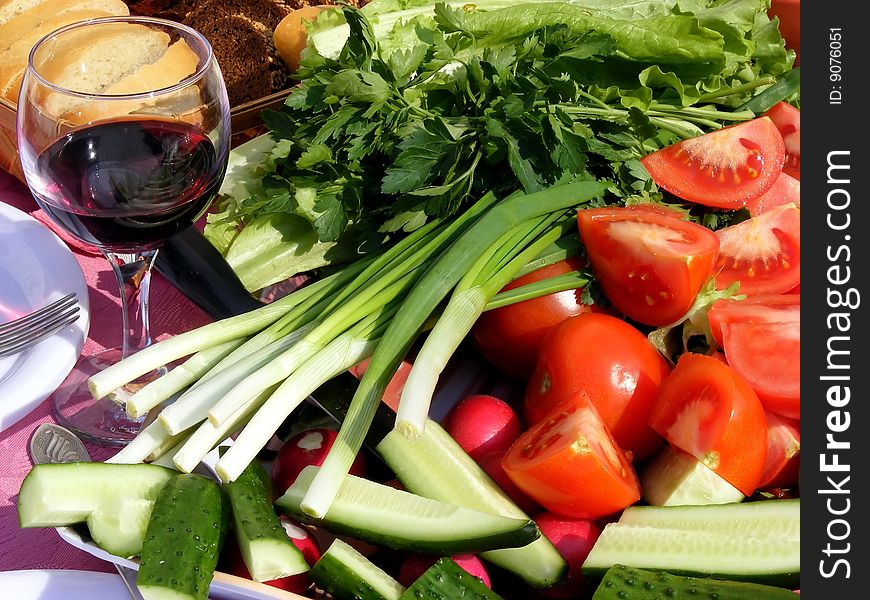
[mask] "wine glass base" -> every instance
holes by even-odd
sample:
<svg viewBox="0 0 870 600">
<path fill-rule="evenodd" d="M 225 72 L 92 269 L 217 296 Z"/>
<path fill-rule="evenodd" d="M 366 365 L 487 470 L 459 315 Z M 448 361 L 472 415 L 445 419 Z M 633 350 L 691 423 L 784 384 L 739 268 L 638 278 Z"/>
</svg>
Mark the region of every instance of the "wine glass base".
<svg viewBox="0 0 870 600">
<path fill-rule="evenodd" d="M 122 355 L 120 349 L 110 349 L 94 355 L 81 357 L 71 372 L 53 395 L 53 409 L 54 415 L 59 424 L 71 430 L 83 439 L 102 445 L 111 446 L 123 446 L 130 442 L 140 431 L 147 416 L 134 419 L 127 415 L 124 403 L 125 398 L 162 373 L 158 370 L 140 378 L 99 400 L 95 400 L 88 389 L 87 382 L 88 378 L 120 360 Z"/>
</svg>

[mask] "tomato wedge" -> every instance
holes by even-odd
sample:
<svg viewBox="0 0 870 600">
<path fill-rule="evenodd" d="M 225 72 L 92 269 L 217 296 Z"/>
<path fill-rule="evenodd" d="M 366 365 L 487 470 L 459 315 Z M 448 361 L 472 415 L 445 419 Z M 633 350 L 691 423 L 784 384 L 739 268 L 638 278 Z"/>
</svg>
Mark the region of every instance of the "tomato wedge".
<svg viewBox="0 0 870 600">
<path fill-rule="evenodd" d="M 766 192 L 759 197 L 747 202 L 746 206 L 751 216 L 755 217 L 776 207 L 792 203 L 800 208 L 800 181 L 789 175 L 783 172 L 777 179 L 772 187 Z"/>
<path fill-rule="evenodd" d="M 648 425 L 648 417 L 656 401 L 659 383 L 671 372 L 669 364 L 640 331 L 625 321 L 603 313 L 590 313 L 569 318 L 552 329 L 543 342 L 535 368 L 526 385 L 523 409 L 527 424 L 532 425 L 543 420 L 560 404 L 571 398 L 587 398 L 593 402 L 605 425 L 621 448 L 632 453 L 634 460 L 645 460 L 663 445 L 663 439 Z"/>
<path fill-rule="evenodd" d="M 679 142 L 643 157 L 641 161 L 657 185 L 682 199 L 708 206 L 736 209 L 769 190 L 782 170 L 785 159 L 785 150 L 782 136 L 770 118 L 765 116 Z"/>
<path fill-rule="evenodd" d="M 740 281 L 739 292 L 748 295 L 785 293 L 800 284 L 800 209 L 792 204 L 774 208 L 756 217 L 722 229 L 716 232 L 720 242 L 720 250 L 714 270 L 718 288 L 723 289 L 735 281 Z"/>
<path fill-rule="evenodd" d="M 578 211 L 578 226 L 589 260 L 604 293 L 617 309 L 633 320 L 647 325 L 658 326 L 672 323 L 685 314 L 703 284 L 709 277 L 718 253 L 719 241 L 714 233 L 706 228 L 659 211 L 632 206 L 620 208 L 587 209 Z"/>
<path fill-rule="evenodd" d="M 568 317 L 599 309 L 595 306 L 581 303 L 582 288 L 554 293 L 484 312 L 477 321 L 472 331 L 472 338 L 476 347 L 487 362 L 509 377 L 517 379 L 526 379 L 533 370 L 539 347 L 546 333 L 554 326 Z M 585 268 L 585 262 L 580 256 L 574 256 L 524 275 L 505 286 L 502 291 L 513 289 L 521 286 Z"/>
<path fill-rule="evenodd" d="M 787 488 L 798 484 L 800 457 L 800 428 L 798 422 L 778 416 L 772 413 L 767 413 L 768 435 L 768 443 L 767 458 L 763 475 L 758 488 L 763 489 Z"/>
<path fill-rule="evenodd" d="M 771 119 L 782 136 L 786 155 L 782 171 L 796 179 L 800 180 L 800 110 L 785 102 L 779 102 L 764 114 Z"/>
<path fill-rule="evenodd" d="M 640 500 L 639 484 L 635 473 L 623 452 L 617 446 L 591 402 L 587 399 L 574 399 L 553 411 L 548 417 L 521 435 L 502 458 L 502 465 L 509 478 L 522 490 L 548 510 L 564 515 L 583 518 L 595 518 L 611 514 Z"/>
<path fill-rule="evenodd" d="M 767 426 L 764 410 L 756 394 L 736 371 L 713 357 L 685 352 L 678 360 L 675 368 L 660 386 L 658 401 L 650 417 L 651 426 L 676 447 L 692 455 L 746 495 L 751 495 L 759 485 L 765 464 L 767 448 Z"/>
<path fill-rule="evenodd" d="M 723 348 L 723 329 L 736 322 L 765 323 L 789 322 L 800 323 L 800 293 L 787 293 L 789 294 L 752 296 L 740 301 L 725 299 L 716 301 L 710 308 L 708 312 L 708 320 L 713 338 L 719 346 Z"/>
<path fill-rule="evenodd" d="M 719 300 L 711 308 L 708 314 L 712 336 L 723 349 L 729 365 L 737 371 L 753 389 L 767 410 L 792 418 L 800 417 L 800 294 L 790 294 L 754 296 L 743 301 Z"/>
</svg>

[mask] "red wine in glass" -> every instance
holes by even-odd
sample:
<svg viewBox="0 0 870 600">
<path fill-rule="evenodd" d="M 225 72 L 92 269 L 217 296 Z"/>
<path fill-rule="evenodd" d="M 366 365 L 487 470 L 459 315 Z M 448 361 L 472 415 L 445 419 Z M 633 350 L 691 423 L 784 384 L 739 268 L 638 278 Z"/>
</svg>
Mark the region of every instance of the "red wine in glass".
<svg viewBox="0 0 870 600">
<path fill-rule="evenodd" d="M 209 205 L 221 182 L 225 165 L 217 160 L 217 154 L 211 140 L 194 126 L 183 122 L 157 119 L 132 119 L 105 122 L 74 131 L 59 139 L 43 151 L 36 160 L 35 175 L 45 181 L 42 189 L 50 193 L 49 198 L 40 193 L 40 204 L 55 222 L 77 238 L 96 246 L 119 252 L 155 248 L 168 238 L 191 225 Z"/>
</svg>

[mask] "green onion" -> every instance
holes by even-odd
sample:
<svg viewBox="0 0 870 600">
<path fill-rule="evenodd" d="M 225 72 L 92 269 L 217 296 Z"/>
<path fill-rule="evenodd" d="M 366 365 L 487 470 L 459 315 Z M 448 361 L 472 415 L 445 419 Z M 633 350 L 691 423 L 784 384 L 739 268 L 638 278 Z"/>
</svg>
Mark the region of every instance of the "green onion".
<svg viewBox="0 0 870 600">
<path fill-rule="evenodd" d="M 172 369 L 164 375 L 150 382 L 126 400 L 126 409 L 129 416 L 135 419 L 145 415 L 151 409 L 189 386 L 201 378 L 231 352 L 243 344 L 243 339 L 229 341 L 196 353 L 183 363 Z"/>
<path fill-rule="evenodd" d="M 513 229 L 507 237 L 493 245 L 499 247 L 496 252 L 484 254 L 477 262 L 483 266 L 472 267 L 457 285 L 447 306 L 417 355 L 402 392 L 397 412 L 396 428 L 409 439 L 414 439 L 422 433 L 438 379 L 455 351 L 470 331 L 489 301 L 527 262 L 553 243 L 570 229 L 576 229 L 576 219 L 563 219 L 562 226 L 554 227 L 554 221 L 561 217 L 562 212 L 531 220 Z"/>
<path fill-rule="evenodd" d="M 320 292 L 332 282 L 330 278 L 325 278 L 290 294 L 272 303 L 247 313 L 221 320 L 158 342 L 141 350 L 92 376 L 87 383 L 94 398 L 99 399 L 139 377 L 175 360 L 202 350 L 255 334 L 276 321 L 294 307 L 311 296 Z"/>
<path fill-rule="evenodd" d="M 398 304 L 394 303 L 377 314 L 372 315 L 332 341 L 322 350 L 302 365 L 281 384 L 252 418 L 235 440 L 229 449 L 220 459 L 214 468 L 223 481 L 235 480 L 273 436 L 283 421 L 313 392 L 324 383 L 371 356 L 388 319 L 395 313 Z"/>
<path fill-rule="evenodd" d="M 421 328 L 436 307 L 474 263 L 482 248 L 487 248 L 513 227 L 524 221 L 560 210 L 565 210 L 604 194 L 607 184 L 586 181 L 550 188 L 527 195 L 518 195 L 504 200 L 481 217 L 448 248 L 428 270 L 406 297 L 396 315 L 392 320 L 375 352 L 350 405 L 348 414 L 322 467 L 302 501 L 302 509 L 308 514 L 320 518 L 326 513 L 361 446 L 388 383 Z"/>
</svg>

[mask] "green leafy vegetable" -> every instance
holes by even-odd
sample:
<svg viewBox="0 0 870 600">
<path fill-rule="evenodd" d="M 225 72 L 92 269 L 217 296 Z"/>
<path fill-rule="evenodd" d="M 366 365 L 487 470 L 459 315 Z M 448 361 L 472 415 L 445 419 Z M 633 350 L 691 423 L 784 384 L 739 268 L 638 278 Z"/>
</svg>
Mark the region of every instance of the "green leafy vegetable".
<svg viewBox="0 0 870 600">
<path fill-rule="evenodd" d="M 792 58 L 766 12 L 766 0 L 647 0 L 613 4 L 604 0 L 433 2 L 418 0 L 375 0 L 361 10 L 329 11 L 313 25 L 299 73 L 300 83 L 280 110 L 263 112 L 275 146 L 263 153 L 247 173 L 256 183 L 235 187 L 211 217 L 205 234 L 229 256 L 249 289 L 257 289 L 296 273 L 347 260 L 389 245 L 435 217 L 451 217 L 489 190 L 503 197 L 518 189 L 528 193 L 573 181 L 607 180 L 616 199 L 654 201 L 662 198 L 637 159 L 671 142 L 756 116 L 752 110 L 735 109 L 789 70 Z"/>
</svg>

